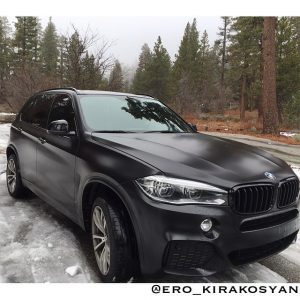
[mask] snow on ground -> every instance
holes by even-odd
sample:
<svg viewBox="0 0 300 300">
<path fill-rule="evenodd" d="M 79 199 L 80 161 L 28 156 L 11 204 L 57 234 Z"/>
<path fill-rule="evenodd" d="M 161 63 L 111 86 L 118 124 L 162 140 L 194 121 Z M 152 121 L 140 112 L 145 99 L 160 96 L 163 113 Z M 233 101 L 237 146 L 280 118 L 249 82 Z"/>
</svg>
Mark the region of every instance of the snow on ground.
<svg viewBox="0 0 300 300">
<path fill-rule="evenodd" d="M 296 133 L 288 132 L 280 132 L 280 135 L 288 137 L 292 137 L 296 135 Z"/>
<path fill-rule="evenodd" d="M 291 167 L 292 167 L 295 174 L 300 178 L 300 167 L 299 166 L 291 165 Z"/>
<path fill-rule="evenodd" d="M 0 281 L 15 282 L 93 282 L 94 272 L 88 265 L 86 257 L 81 245 L 82 239 L 82 231 L 53 209 L 43 202 L 35 197 L 17 201 L 11 198 L 8 194 L 5 187 L 5 181 L 1 177 L 0 182 L 1 187 L 0 194 Z M 75 265 L 80 267 L 83 271 L 72 278 L 64 271 Z M 79 234 L 75 233 L 77 229 Z"/>
<path fill-rule="evenodd" d="M 82 273 L 81 267 L 77 265 L 73 266 L 71 266 L 67 268 L 66 268 L 65 272 L 70 276 L 73 277 L 77 275 L 78 274 Z"/>
<path fill-rule="evenodd" d="M 6 115 L 12 116 L 16 114 L 14 113 L 0 112 L 0 116 L 3 116 L 1 115 L 6 116 L 8 116 Z"/>
<path fill-rule="evenodd" d="M 278 255 L 280 255 L 284 257 L 288 260 L 298 265 L 299 267 L 299 273 L 300 271 L 300 237 L 298 234 L 298 238 L 296 243 L 287 249 L 283 252 Z"/>
<path fill-rule="evenodd" d="M 9 134 L 10 124 L 0 124 L 0 153 L 6 150 L 5 149 L 5 148 L 7 145 L 9 137 Z"/>
<path fill-rule="evenodd" d="M 0 282 L 99 282 L 95 264 L 87 236 L 82 230 L 54 209 L 33 195 L 25 199 L 16 200 L 9 196 L 7 191 L 4 172 L 6 167 L 5 150 L 9 133 L 9 124 L 0 124 L 0 175 L 0 211 Z M 282 253 L 273 257 L 279 272 L 274 272 L 271 267 L 264 266 L 264 262 L 250 264 L 229 270 L 209 277 L 193 278 L 166 276 L 160 279 L 141 279 L 141 281 L 181 282 L 265 282 L 283 283 L 291 280 L 288 276 L 283 276 L 284 272 L 291 273 L 296 273 L 292 280 L 300 281 L 300 239 L 298 242 Z M 285 265 L 278 264 L 279 259 L 284 261 Z M 292 270 L 286 270 L 286 265 L 291 266 Z M 270 261 L 269 265 L 274 264 Z"/>
<path fill-rule="evenodd" d="M 8 195 L 6 188 L 5 177 L 1 175 L 0 182 L 0 274 L 0 282 L 92 282 L 93 270 L 88 267 L 86 258 L 81 246 L 80 234 L 83 235 L 78 227 L 79 234 L 76 236 L 76 226 L 67 220 L 60 214 L 39 199 L 35 197 L 20 200 L 15 200 Z M 82 268 L 83 272 L 72 278 L 64 272 L 66 268 L 77 265 Z"/>
</svg>

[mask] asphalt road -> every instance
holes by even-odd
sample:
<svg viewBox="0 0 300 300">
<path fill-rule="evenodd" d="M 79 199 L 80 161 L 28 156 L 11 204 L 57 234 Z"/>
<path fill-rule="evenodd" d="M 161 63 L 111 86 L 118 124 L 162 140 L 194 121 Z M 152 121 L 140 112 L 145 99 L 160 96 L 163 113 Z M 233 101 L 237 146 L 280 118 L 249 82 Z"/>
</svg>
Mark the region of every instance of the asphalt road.
<svg viewBox="0 0 300 300">
<path fill-rule="evenodd" d="M 277 142 L 267 139 L 260 138 L 238 134 L 230 134 L 218 132 L 207 132 L 206 134 L 217 136 L 241 142 L 254 146 L 258 147 L 286 161 L 291 164 L 300 166 L 300 145 L 290 145 L 279 142 Z"/>
</svg>

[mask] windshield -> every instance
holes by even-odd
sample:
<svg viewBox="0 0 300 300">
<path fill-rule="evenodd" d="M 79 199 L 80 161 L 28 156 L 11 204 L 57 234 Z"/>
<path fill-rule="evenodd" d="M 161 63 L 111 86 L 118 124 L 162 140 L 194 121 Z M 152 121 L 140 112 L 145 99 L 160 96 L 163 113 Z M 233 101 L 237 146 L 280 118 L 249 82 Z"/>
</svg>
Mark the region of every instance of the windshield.
<svg viewBox="0 0 300 300">
<path fill-rule="evenodd" d="M 86 124 L 92 131 L 113 132 L 193 132 L 187 123 L 186 123 L 171 110 L 160 102 L 156 100 L 142 97 L 133 97 L 114 95 L 79 95 L 80 104 Z"/>
</svg>

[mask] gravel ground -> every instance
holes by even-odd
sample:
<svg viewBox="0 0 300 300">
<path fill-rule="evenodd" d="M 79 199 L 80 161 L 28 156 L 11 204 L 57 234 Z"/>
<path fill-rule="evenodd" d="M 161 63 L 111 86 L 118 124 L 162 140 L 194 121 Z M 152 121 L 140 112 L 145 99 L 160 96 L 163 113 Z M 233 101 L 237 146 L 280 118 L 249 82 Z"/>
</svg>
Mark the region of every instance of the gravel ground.
<svg viewBox="0 0 300 300">
<path fill-rule="evenodd" d="M 7 191 L 4 172 L 6 167 L 5 149 L 8 138 L 9 124 L 0 124 L 0 237 L 0 282 L 100 282 L 88 239 L 82 230 L 46 203 L 34 196 L 20 200 L 16 200 L 10 197 Z M 286 282 L 300 282 L 300 240 L 283 252 L 263 261 L 228 270 L 210 277 L 194 278 L 167 276 L 160 278 L 141 278 L 140 282 L 263 282 L 281 283 Z M 300 147 L 281 144 L 243 136 L 230 136 L 218 133 L 217 134 L 261 147 L 270 152 L 281 157 L 294 164 L 300 164 Z"/>
</svg>

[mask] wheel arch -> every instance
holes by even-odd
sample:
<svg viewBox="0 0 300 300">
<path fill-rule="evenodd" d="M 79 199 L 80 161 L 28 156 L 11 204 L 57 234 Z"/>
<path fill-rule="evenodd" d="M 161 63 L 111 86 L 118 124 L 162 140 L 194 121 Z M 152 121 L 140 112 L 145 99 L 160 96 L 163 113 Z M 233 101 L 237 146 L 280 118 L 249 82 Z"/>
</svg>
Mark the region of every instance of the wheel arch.
<svg viewBox="0 0 300 300">
<path fill-rule="evenodd" d="M 116 182 L 112 181 L 108 181 L 105 175 L 105 179 L 99 176 L 93 177 L 86 181 L 81 191 L 79 199 L 80 203 L 79 202 L 78 212 L 80 215 L 81 223 L 81 227 L 87 231 L 89 230 L 90 222 L 90 213 L 93 203 L 93 201 L 96 195 L 99 195 L 110 199 L 122 209 L 125 214 L 126 221 L 130 222 L 129 223 L 130 234 L 133 239 L 132 243 L 133 242 L 136 249 L 136 253 L 138 260 L 141 253 L 142 248 L 139 230 L 134 214 L 129 204 L 129 197 L 120 185 Z"/>
<path fill-rule="evenodd" d="M 15 154 L 17 158 L 18 162 L 19 160 L 18 153 L 14 145 L 10 144 L 9 144 L 6 149 L 6 157 L 8 158 L 11 154 Z"/>
</svg>

